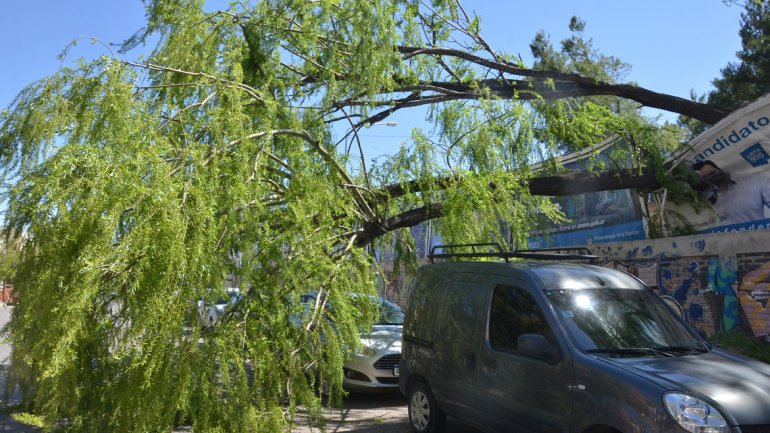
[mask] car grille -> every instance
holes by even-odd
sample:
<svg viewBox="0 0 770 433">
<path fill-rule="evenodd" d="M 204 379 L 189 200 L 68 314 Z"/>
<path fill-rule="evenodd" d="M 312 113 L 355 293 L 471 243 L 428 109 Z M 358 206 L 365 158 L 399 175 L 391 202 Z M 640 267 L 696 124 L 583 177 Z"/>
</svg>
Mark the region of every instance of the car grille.
<svg viewBox="0 0 770 433">
<path fill-rule="evenodd" d="M 387 369 L 385 370 L 391 369 L 395 366 L 399 364 L 400 360 L 400 354 L 394 354 L 390 355 L 386 355 L 377 360 L 373 365 L 376 369 Z"/>
<path fill-rule="evenodd" d="M 381 383 L 382 384 L 394 385 L 398 384 L 399 380 L 399 377 L 376 377 L 377 381 Z"/>
<path fill-rule="evenodd" d="M 741 432 L 744 433 L 770 433 L 770 425 L 742 425 L 744 426 L 739 426 Z"/>
</svg>

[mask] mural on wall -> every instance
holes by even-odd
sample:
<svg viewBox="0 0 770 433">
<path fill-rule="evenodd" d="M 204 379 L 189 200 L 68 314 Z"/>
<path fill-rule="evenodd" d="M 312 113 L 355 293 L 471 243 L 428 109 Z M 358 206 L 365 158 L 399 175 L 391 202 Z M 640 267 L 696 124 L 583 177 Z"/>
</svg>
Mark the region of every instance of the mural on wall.
<svg viewBox="0 0 770 433">
<path fill-rule="evenodd" d="M 727 319 L 738 316 L 735 302 L 726 301 L 726 299 L 736 299 L 729 286 L 710 285 L 714 281 L 710 276 L 710 265 L 715 257 L 703 256 L 695 257 L 667 257 L 661 260 L 658 275 L 658 286 L 662 295 L 669 295 L 682 307 L 687 321 L 697 328 L 711 334 L 737 325 L 736 321 Z"/>
<path fill-rule="evenodd" d="M 733 329 L 742 325 L 756 337 L 764 337 L 770 340 L 770 251 L 766 252 L 714 255 L 715 251 L 721 252 L 724 248 L 725 236 L 720 239 L 709 235 L 701 235 L 683 239 L 672 239 L 622 244 L 596 245 L 591 251 L 600 257 L 604 266 L 622 270 L 637 276 L 646 284 L 677 301 L 689 323 L 711 335 L 716 332 Z M 754 241 L 767 244 L 766 237 Z"/>
<path fill-rule="evenodd" d="M 688 323 L 710 335 L 723 330 L 733 329 L 741 324 L 738 298 L 734 289 L 736 278 L 735 256 L 721 261 L 719 256 L 704 255 L 696 256 L 683 256 L 676 253 L 683 248 L 675 241 L 666 241 L 632 246 L 617 244 L 598 248 L 595 252 L 601 257 L 612 259 L 604 265 L 626 271 L 638 277 L 647 285 L 656 289 L 660 295 L 674 299 L 681 308 Z M 688 245 L 688 251 L 705 251 L 707 241 L 701 237 L 692 241 L 692 245 Z"/>
<path fill-rule="evenodd" d="M 765 255 L 758 257 L 742 257 L 741 260 L 746 262 L 743 267 L 751 270 L 745 273 L 739 281 L 733 285 L 738 295 L 741 307 L 753 334 L 757 337 L 770 335 L 770 309 L 767 302 L 770 298 L 770 259 Z M 757 262 L 767 260 L 757 267 Z"/>
<path fill-rule="evenodd" d="M 660 295 L 675 300 L 688 323 L 710 334 L 735 326 L 737 322 L 728 318 L 737 317 L 737 310 L 735 302 L 730 303 L 725 301 L 727 293 L 723 290 L 715 290 L 706 283 L 711 280 L 706 277 L 709 272 L 712 257 L 676 257 L 662 253 L 653 259 L 653 264 L 648 260 L 638 260 L 630 262 L 613 262 L 613 267 L 630 273 L 638 277 L 647 285 L 656 289 Z M 736 296 L 730 296 L 734 300 Z"/>
<path fill-rule="evenodd" d="M 723 314 L 721 320 L 721 330 L 728 330 L 733 329 L 742 323 L 739 312 L 739 302 L 734 289 L 734 284 L 737 279 L 736 266 L 736 258 L 731 256 L 721 261 L 719 256 L 710 256 L 708 263 L 708 282 L 709 288 L 723 296 Z"/>
</svg>

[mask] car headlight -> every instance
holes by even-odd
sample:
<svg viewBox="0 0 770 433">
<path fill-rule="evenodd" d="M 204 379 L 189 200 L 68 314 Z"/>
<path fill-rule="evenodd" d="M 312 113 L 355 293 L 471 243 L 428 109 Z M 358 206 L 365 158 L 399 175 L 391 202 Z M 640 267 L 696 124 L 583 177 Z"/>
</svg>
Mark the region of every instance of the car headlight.
<svg viewBox="0 0 770 433">
<path fill-rule="evenodd" d="M 354 352 L 356 355 L 361 356 L 370 357 L 375 355 L 376 354 L 376 350 L 372 348 L 365 345 L 360 345 Z"/>
<path fill-rule="evenodd" d="M 664 401 L 666 409 L 676 422 L 682 427 L 692 433 L 728 433 L 729 429 L 725 420 L 717 410 L 707 403 L 699 399 L 685 394 L 672 392 L 664 394 Z"/>
</svg>

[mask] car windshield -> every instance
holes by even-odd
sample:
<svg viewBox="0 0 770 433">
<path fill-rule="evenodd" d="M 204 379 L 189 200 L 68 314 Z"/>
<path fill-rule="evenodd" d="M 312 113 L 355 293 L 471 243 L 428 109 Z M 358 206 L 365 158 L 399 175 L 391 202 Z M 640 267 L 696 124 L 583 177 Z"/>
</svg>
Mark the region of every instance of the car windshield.
<svg viewBox="0 0 770 433">
<path fill-rule="evenodd" d="M 677 354 L 702 352 L 707 350 L 706 346 L 683 325 L 659 299 L 655 294 L 648 290 L 598 288 L 577 290 L 553 290 L 545 292 L 560 320 L 581 350 L 587 353 L 601 353 L 618 356 L 673 356 Z"/>
<path fill-rule="evenodd" d="M 403 325 L 404 314 L 402 309 L 396 304 L 382 297 L 371 297 L 371 301 L 379 303 L 379 314 L 375 324 L 380 325 Z M 300 298 L 300 302 L 305 305 L 309 306 L 316 302 L 315 292 L 311 294 L 304 295 Z M 327 303 L 326 308 L 329 311 L 333 311 L 333 306 Z"/>
<path fill-rule="evenodd" d="M 380 312 L 378 322 L 377 324 L 384 325 L 403 325 L 404 314 L 401 308 L 392 302 L 382 298 L 380 298 Z"/>
</svg>

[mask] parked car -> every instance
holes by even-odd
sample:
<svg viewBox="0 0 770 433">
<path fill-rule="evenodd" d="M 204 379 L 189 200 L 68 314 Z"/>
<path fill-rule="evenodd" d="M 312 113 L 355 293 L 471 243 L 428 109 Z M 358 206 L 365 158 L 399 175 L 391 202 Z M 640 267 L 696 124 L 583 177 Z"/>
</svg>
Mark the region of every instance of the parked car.
<svg viewBox="0 0 770 433">
<path fill-rule="evenodd" d="M 698 432 L 721 433 L 770 432 L 770 365 L 722 350 L 706 342 L 650 289 L 629 274 L 587 264 L 546 261 L 516 260 L 509 263 L 468 260 L 470 253 L 461 261 L 426 264 L 418 271 L 406 310 L 399 387 L 408 398 L 409 422 L 416 433 L 442 432 L 448 414 L 486 432 Z M 501 253 L 494 254 L 505 259 L 522 254 Z M 488 259 L 490 254 L 478 254 Z"/>
<path fill-rule="evenodd" d="M 345 363 L 343 370 L 344 375 L 343 386 L 347 391 L 363 391 L 398 390 L 399 364 L 401 356 L 401 339 L 404 314 L 402 309 L 394 303 L 381 297 L 377 297 L 379 312 L 377 322 L 373 324 L 371 330 L 360 335 L 361 347 L 349 355 Z M 302 297 L 301 301 L 306 304 L 314 303 L 317 295 L 313 292 Z"/>
<path fill-rule="evenodd" d="M 238 288 L 227 288 L 225 292 L 226 296 L 221 297 L 212 303 L 207 303 L 202 297 L 198 302 L 198 310 L 199 318 L 202 324 L 208 326 L 212 326 L 234 305 L 242 298 L 242 294 Z"/>
</svg>

